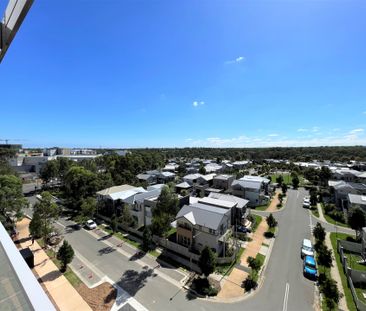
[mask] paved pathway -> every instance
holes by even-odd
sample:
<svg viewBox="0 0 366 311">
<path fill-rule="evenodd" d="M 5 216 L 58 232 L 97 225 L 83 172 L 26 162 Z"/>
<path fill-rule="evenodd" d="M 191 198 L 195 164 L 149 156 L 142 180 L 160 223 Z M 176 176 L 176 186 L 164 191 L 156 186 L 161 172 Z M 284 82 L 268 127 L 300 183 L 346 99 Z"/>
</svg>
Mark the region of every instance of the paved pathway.
<svg viewBox="0 0 366 311">
<path fill-rule="evenodd" d="M 244 294 L 244 290 L 242 287 L 242 283 L 249 274 L 242 269 L 234 268 L 230 274 L 230 275 L 226 277 L 221 290 L 218 295 L 218 298 L 233 298 L 242 296 Z M 247 243 L 247 247 L 242 255 L 240 260 L 240 264 L 245 267 L 248 267 L 247 258 L 250 256 L 255 258 L 259 252 L 262 246 L 263 241 L 265 240 L 264 233 L 268 230 L 268 226 L 264 218 L 263 218 L 256 231 L 252 237 L 253 240 Z"/>
<path fill-rule="evenodd" d="M 277 205 L 279 203 L 278 194 L 282 192 L 280 189 L 277 189 L 273 197 L 269 206 L 266 210 L 266 212 L 276 212 L 280 210 L 278 208 Z M 283 204 L 284 206 L 284 203 Z"/>
<path fill-rule="evenodd" d="M 319 215 L 319 219 L 324 222 L 328 222 L 327 221 L 324 216 L 323 211 L 323 210 L 320 203 L 318 203 L 317 206 L 318 211 Z"/>
<path fill-rule="evenodd" d="M 331 268 L 331 275 L 333 279 L 337 282 L 337 285 L 339 290 L 343 295 L 338 304 L 339 311 L 340 310 L 348 310 L 348 309 L 345 298 L 344 288 L 343 288 L 341 279 L 337 265 L 337 264 L 334 259 L 333 261 L 333 265 Z M 330 233 L 326 233 L 326 236 L 325 243 L 329 249 L 333 250 L 330 238 Z M 335 256 L 334 253 L 333 256 Z"/>
<path fill-rule="evenodd" d="M 92 309 L 89 306 L 69 282 L 62 274 L 45 252 L 36 241 L 32 244 L 29 238 L 29 232 L 28 228 L 30 220 L 25 218 L 17 224 L 17 229 L 19 232 L 19 239 L 21 248 L 30 248 L 34 255 L 34 262 L 35 266 L 34 269 L 38 276 L 41 283 L 43 283 L 49 294 L 58 308 L 63 311 L 83 310 L 88 311 Z"/>
</svg>

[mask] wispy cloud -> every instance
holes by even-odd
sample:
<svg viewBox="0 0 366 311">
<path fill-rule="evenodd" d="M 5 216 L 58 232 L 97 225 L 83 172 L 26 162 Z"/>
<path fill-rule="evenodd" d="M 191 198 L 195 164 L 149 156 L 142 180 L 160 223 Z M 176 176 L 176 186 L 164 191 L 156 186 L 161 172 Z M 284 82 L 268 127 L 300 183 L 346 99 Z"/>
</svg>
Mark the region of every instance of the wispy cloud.
<svg viewBox="0 0 366 311">
<path fill-rule="evenodd" d="M 282 137 L 274 133 L 266 136 L 254 136 L 242 135 L 234 137 L 225 138 L 219 137 L 211 137 L 200 139 L 194 139 L 187 141 L 186 139 L 185 143 L 192 147 L 289 147 L 312 146 L 336 146 L 359 145 L 366 145 L 366 137 L 364 129 L 359 128 L 350 131 L 341 133 L 339 132 L 335 135 L 330 134 L 322 136 L 320 131 L 320 136 L 315 132 L 316 137 L 312 134 L 306 136 L 292 137 Z M 309 129 L 309 133 L 311 133 L 313 129 Z"/>
<path fill-rule="evenodd" d="M 365 111 L 362 113 L 366 115 L 366 111 Z"/>
<path fill-rule="evenodd" d="M 239 56 L 234 59 L 226 61 L 225 64 L 231 64 L 240 63 L 246 60 L 247 59 L 243 56 Z"/>
<path fill-rule="evenodd" d="M 298 131 L 296 132 L 306 132 L 309 130 L 304 128 L 300 128 L 296 130 Z"/>
<path fill-rule="evenodd" d="M 364 132 L 364 129 L 362 128 L 359 128 L 352 130 L 348 133 L 351 134 L 355 134 Z"/>
<path fill-rule="evenodd" d="M 314 133 L 319 131 L 320 129 L 319 127 L 315 126 L 311 127 L 313 128 L 301 128 L 297 129 L 297 132 L 314 132 Z"/>
<path fill-rule="evenodd" d="M 193 107 L 196 107 L 204 105 L 206 103 L 203 101 L 193 101 L 192 105 L 193 103 Z"/>
</svg>

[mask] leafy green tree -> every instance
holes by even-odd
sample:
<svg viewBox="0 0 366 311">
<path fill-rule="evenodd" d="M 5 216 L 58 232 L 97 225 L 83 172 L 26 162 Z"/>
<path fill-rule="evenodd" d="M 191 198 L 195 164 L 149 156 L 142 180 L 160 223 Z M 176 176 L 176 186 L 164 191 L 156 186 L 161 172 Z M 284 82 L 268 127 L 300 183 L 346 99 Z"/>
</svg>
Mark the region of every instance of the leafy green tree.
<svg viewBox="0 0 366 311">
<path fill-rule="evenodd" d="M 335 306 L 337 306 L 341 297 L 341 293 L 339 291 L 337 286 L 337 282 L 334 279 L 330 278 L 326 278 L 322 284 L 320 286 L 320 290 L 322 293 L 326 298 L 328 307 L 330 307 L 330 310 L 333 310 Z"/>
<path fill-rule="evenodd" d="M 356 231 L 356 237 L 360 235 L 359 234 L 362 230 L 363 226 L 364 228 L 366 224 L 366 219 L 365 214 L 360 208 L 356 208 L 349 211 L 348 216 L 348 223 L 352 229 Z"/>
<path fill-rule="evenodd" d="M 46 183 L 50 182 L 51 180 L 52 179 L 60 176 L 59 173 L 59 161 L 55 160 L 50 160 L 52 161 L 48 161 L 43 167 L 40 172 L 40 176 L 42 180 Z"/>
<path fill-rule="evenodd" d="M 118 227 L 118 219 L 115 214 L 111 217 L 110 226 L 114 234 L 117 231 Z"/>
<path fill-rule="evenodd" d="M 96 211 L 97 203 L 96 199 L 92 197 L 88 197 L 82 201 L 81 208 L 81 213 L 84 217 L 88 219 L 93 217 Z"/>
<path fill-rule="evenodd" d="M 71 263 L 71 262 L 73 259 L 74 255 L 74 251 L 70 244 L 65 240 L 64 240 L 63 244 L 59 249 L 57 255 L 57 259 L 60 260 L 61 264 L 62 264 L 61 271 L 65 272 L 67 268 L 67 264 Z"/>
<path fill-rule="evenodd" d="M 40 216 L 40 213 L 34 213 L 32 218 L 29 224 L 29 231 L 33 238 L 38 238 L 42 237 L 42 220 Z"/>
<path fill-rule="evenodd" d="M 205 175 L 206 174 L 206 170 L 204 166 L 202 165 L 201 165 L 198 172 L 199 172 L 199 174 Z"/>
<path fill-rule="evenodd" d="M 272 213 L 271 212 L 267 218 L 266 216 L 266 221 L 269 227 L 271 228 L 275 228 L 277 226 L 277 222 L 275 218 L 274 218 Z"/>
<path fill-rule="evenodd" d="M 282 186 L 281 185 L 283 195 L 286 195 L 288 188 L 287 184 L 283 183 Z"/>
<path fill-rule="evenodd" d="M 216 267 L 216 259 L 217 261 L 216 254 L 207 246 L 205 246 L 200 255 L 198 264 L 202 272 L 205 275 L 206 279 L 210 274 L 214 272 Z"/>
<path fill-rule="evenodd" d="M 143 233 L 143 238 L 142 236 L 143 244 L 143 248 L 145 251 L 149 250 L 150 246 L 152 243 L 153 242 L 152 237 L 152 232 L 150 228 L 150 226 L 145 226 Z"/>
<path fill-rule="evenodd" d="M 325 239 L 326 234 L 325 230 L 322 225 L 318 222 L 317 223 L 315 227 L 314 226 L 313 232 L 314 238 L 318 241 L 323 242 Z"/>
<path fill-rule="evenodd" d="M 66 174 L 64 180 L 64 184 L 65 194 L 69 199 L 69 204 L 71 208 L 80 209 L 81 204 L 84 198 L 93 196 L 97 190 L 99 190 L 99 182 L 96 174 L 89 171 L 83 167 L 77 166 L 72 166 Z"/>
<path fill-rule="evenodd" d="M 279 201 L 282 206 L 283 200 L 283 194 L 281 193 L 279 193 L 278 196 Z"/>
<path fill-rule="evenodd" d="M 323 243 L 318 247 L 317 251 L 317 255 L 318 263 L 323 266 L 328 268 L 332 266 L 332 251 Z"/>
<path fill-rule="evenodd" d="M 19 218 L 22 216 L 22 209 L 27 206 L 27 201 L 24 197 L 22 190 L 22 184 L 19 178 L 13 175 L 2 175 L 0 178 L 0 214 L 7 216 L 11 215 L 12 217 Z"/>
<path fill-rule="evenodd" d="M 248 292 L 252 290 L 252 289 L 256 289 L 258 285 L 257 281 L 258 279 L 258 273 L 256 270 L 252 270 L 245 280 L 244 279 L 243 286 L 246 292 Z"/>
<path fill-rule="evenodd" d="M 284 180 L 283 181 L 283 177 L 284 176 L 281 175 L 277 176 L 276 181 L 279 185 L 280 186 L 281 186 Z"/>
<path fill-rule="evenodd" d="M 46 242 L 50 233 L 54 230 L 53 226 L 53 222 L 59 217 L 60 211 L 59 207 L 52 200 L 52 195 L 48 192 L 41 192 L 41 200 L 34 205 L 34 210 L 33 217 L 40 218 L 36 221 L 40 221 L 40 231 L 37 231 Z M 36 225 L 31 225 L 34 226 Z"/>
<path fill-rule="evenodd" d="M 256 258 L 250 256 L 247 258 L 247 262 L 250 268 L 258 272 L 260 270 L 261 266 L 261 261 Z"/>
<path fill-rule="evenodd" d="M 152 230 L 154 234 L 161 236 L 165 234 L 170 228 L 170 224 L 174 219 L 178 211 L 178 199 L 177 195 L 172 192 L 167 186 L 164 186 L 161 192 L 157 201 L 156 207 L 152 209 Z"/>
<path fill-rule="evenodd" d="M 300 181 L 297 175 L 294 175 L 292 178 L 292 184 L 294 189 L 297 189 L 299 186 Z"/>
<path fill-rule="evenodd" d="M 316 206 L 317 204 L 317 196 L 316 192 L 312 192 L 310 196 L 310 203 L 312 206 Z"/>
<path fill-rule="evenodd" d="M 120 218 L 121 223 L 126 226 L 132 226 L 132 228 L 135 224 L 135 222 L 132 216 L 131 215 L 130 211 L 128 207 L 129 206 L 124 206 L 122 210 L 122 214 Z"/>
</svg>

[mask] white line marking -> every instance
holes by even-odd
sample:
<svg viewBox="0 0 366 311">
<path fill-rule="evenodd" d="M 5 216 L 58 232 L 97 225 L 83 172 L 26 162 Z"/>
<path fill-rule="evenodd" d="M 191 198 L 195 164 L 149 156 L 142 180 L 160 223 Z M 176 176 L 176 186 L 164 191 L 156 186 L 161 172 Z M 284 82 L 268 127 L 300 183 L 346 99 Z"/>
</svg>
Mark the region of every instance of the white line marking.
<svg viewBox="0 0 366 311">
<path fill-rule="evenodd" d="M 289 294 L 289 290 L 290 286 L 289 283 L 286 283 L 286 287 L 285 292 L 283 304 L 283 311 L 287 311 L 287 306 Z"/>
</svg>

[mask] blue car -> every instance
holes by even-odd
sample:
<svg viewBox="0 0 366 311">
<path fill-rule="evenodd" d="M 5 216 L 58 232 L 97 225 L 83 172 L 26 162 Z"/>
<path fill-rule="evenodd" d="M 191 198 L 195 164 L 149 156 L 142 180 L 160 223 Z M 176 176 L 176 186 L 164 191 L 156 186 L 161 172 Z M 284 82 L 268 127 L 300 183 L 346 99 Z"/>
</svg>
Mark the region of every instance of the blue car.
<svg viewBox="0 0 366 311">
<path fill-rule="evenodd" d="M 318 275 L 316 264 L 314 257 L 310 256 L 306 256 L 304 259 L 303 264 L 303 272 L 304 276 L 308 277 L 308 278 L 316 280 Z"/>
</svg>

